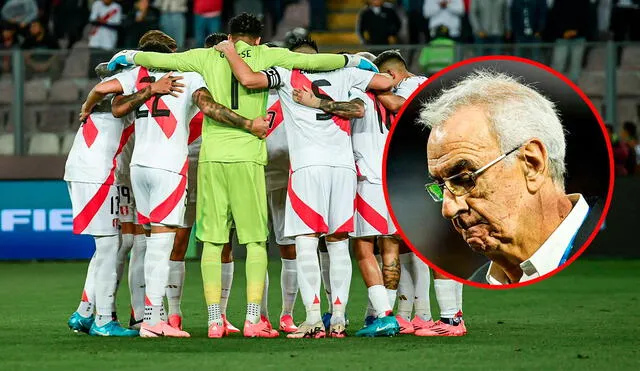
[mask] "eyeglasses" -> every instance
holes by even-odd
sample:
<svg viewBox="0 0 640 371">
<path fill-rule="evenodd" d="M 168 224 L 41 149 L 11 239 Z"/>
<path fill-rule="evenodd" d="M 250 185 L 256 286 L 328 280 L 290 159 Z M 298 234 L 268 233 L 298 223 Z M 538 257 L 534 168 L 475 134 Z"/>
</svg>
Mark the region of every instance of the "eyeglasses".
<svg viewBox="0 0 640 371">
<path fill-rule="evenodd" d="M 448 178 L 443 179 L 443 182 L 433 182 L 425 185 L 425 189 L 427 192 L 435 202 L 442 202 L 444 198 L 444 188 L 448 189 L 454 196 L 462 196 L 471 192 L 476 187 L 476 179 L 484 172 L 492 166 L 499 162 L 523 146 L 521 145 L 501 155 L 486 165 L 473 172 L 469 171 L 464 171 Z"/>
</svg>

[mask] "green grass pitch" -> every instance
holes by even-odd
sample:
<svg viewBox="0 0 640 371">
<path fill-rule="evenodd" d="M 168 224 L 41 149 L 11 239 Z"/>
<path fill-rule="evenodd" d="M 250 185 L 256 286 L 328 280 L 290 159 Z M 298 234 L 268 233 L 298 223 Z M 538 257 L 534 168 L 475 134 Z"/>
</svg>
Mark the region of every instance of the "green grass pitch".
<svg viewBox="0 0 640 371">
<path fill-rule="evenodd" d="M 420 338 L 412 336 L 366 339 L 351 337 L 344 339 L 247 339 L 237 336 L 216 340 L 206 338 L 206 314 L 202 290 L 199 265 L 195 262 L 188 263 L 183 305 L 185 329 L 191 332 L 192 339 L 132 339 L 96 338 L 72 333 L 66 326 L 67 317 L 75 310 L 81 293 L 87 263 L 0 263 L 0 369 L 121 370 L 165 369 L 169 370 L 216 369 L 354 369 L 404 370 L 409 368 L 463 370 L 476 369 L 603 370 L 640 370 L 640 272 L 640 261 L 614 261 L 580 260 L 553 278 L 526 288 L 498 291 L 465 287 L 464 309 L 469 335 L 461 338 Z M 352 335 L 361 325 L 367 294 L 355 265 L 348 312 L 351 323 L 348 331 Z M 244 264 L 238 260 L 235 269 L 235 280 L 229 305 L 229 319 L 240 328 L 243 322 L 245 302 L 244 281 Z M 271 292 L 269 296 L 271 320 L 276 325 L 280 309 L 279 260 L 271 260 L 270 265 Z M 124 284 L 118 296 L 120 318 L 124 322 L 128 320 L 128 289 Z M 303 318 L 304 311 L 299 299 L 293 316 L 298 320 Z M 437 317 L 437 303 L 432 299 L 432 307 Z"/>
</svg>

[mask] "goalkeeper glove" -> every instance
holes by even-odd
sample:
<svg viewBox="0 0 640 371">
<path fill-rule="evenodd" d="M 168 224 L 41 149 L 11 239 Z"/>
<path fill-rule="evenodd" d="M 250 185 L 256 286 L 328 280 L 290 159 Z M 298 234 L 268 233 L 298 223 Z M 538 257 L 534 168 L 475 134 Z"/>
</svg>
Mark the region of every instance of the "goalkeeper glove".
<svg viewBox="0 0 640 371">
<path fill-rule="evenodd" d="M 132 50 L 123 50 L 114 55 L 108 63 L 107 67 L 109 71 L 114 71 L 118 66 L 122 66 L 127 67 L 135 65 L 134 56 L 140 51 Z"/>
<path fill-rule="evenodd" d="M 359 69 L 372 71 L 375 72 L 379 72 L 378 68 L 372 62 L 361 56 L 357 55 L 344 55 L 347 61 L 344 67 L 355 67 Z"/>
</svg>

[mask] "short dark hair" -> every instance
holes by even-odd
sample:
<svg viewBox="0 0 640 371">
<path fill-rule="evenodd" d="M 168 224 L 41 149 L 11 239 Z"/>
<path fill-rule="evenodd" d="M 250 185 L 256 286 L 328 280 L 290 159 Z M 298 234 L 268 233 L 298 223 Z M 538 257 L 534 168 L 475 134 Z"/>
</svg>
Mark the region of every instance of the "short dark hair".
<svg viewBox="0 0 640 371">
<path fill-rule="evenodd" d="M 229 33 L 233 35 L 244 36 L 248 36 L 256 38 L 261 37 L 263 30 L 263 25 L 261 21 L 254 15 L 244 12 L 230 19 L 229 24 Z"/>
<path fill-rule="evenodd" d="M 289 47 L 289 50 L 293 51 L 302 47 L 309 47 L 316 51 L 317 52 L 319 52 L 317 44 L 315 41 L 309 38 L 300 38 L 302 39 L 297 39 L 293 41 Z"/>
<path fill-rule="evenodd" d="M 389 61 L 394 60 L 402 63 L 405 68 L 407 68 L 407 64 L 406 61 L 400 53 L 399 50 L 388 50 L 379 54 L 377 58 L 374 60 L 374 64 L 378 67 Z"/>
<path fill-rule="evenodd" d="M 633 122 L 629 121 L 623 123 L 623 130 L 625 130 L 632 139 L 637 139 L 637 127 Z"/>
<path fill-rule="evenodd" d="M 211 34 L 206 38 L 204 47 L 206 48 L 210 48 L 225 40 L 227 40 L 228 36 L 229 35 L 220 32 L 216 32 Z"/>
<path fill-rule="evenodd" d="M 150 30 L 145 33 L 139 40 L 138 44 L 138 48 L 141 50 L 147 46 L 145 45 L 156 44 L 163 45 L 167 47 L 171 52 L 177 48 L 177 44 L 175 40 L 171 37 L 163 32 L 159 30 Z"/>
<path fill-rule="evenodd" d="M 160 43 L 156 42 L 147 42 L 139 47 L 139 50 L 145 52 L 171 53 L 175 51 L 165 44 Z"/>
</svg>

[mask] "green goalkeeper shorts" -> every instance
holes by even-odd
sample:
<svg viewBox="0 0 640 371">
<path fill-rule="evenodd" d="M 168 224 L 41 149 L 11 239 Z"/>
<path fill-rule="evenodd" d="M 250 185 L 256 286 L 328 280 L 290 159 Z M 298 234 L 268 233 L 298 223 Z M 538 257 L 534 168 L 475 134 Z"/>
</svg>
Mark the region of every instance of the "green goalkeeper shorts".
<svg viewBox="0 0 640 371">
<path fill-rule="evenodd" d="M 203 242 L 222 244 L 229 242 L 229 234 L 234 221 L 239 244 L 243 244 L 266 241 L 268 237 L 268 216 L 264 166 L 253 162 L 237 162 L 233 163 L 217 162 L 201 162 L 198 166 L 196 219 L 197 223 L 196 237 Z"/>
</svg>

